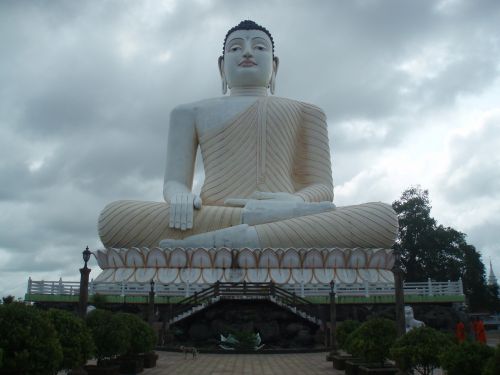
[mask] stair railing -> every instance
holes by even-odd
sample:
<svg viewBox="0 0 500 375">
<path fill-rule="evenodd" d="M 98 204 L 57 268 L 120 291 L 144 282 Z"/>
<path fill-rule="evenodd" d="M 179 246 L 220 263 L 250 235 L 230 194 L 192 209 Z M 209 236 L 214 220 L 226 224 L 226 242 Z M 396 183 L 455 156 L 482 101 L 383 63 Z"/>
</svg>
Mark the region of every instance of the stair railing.
<svg viewBox="0 0 500 375">
<path fill-rule="evenodd" d="M 289 306 L 294 307 L 298 310 L 305 313 L 313 318 L 320 319 L 318 311 L 316 305 L 306 299 L 299 296 L 294 292 L 291 292 L 285 289 L 275 285 L 271 281 L 271 287 L 273 291 L 273 296 L 281 302 Z"/>
<path fill-rule="evenodd" d="M 196 306 L 205 303 L 210 304 L 215 297 L 221 297 L 229 299 L 237 299 L 259 297 L 267 297 L 271 296 L 282 303 L 319 320 L 319 315 L 315 305 L 306 299 L 299 296 L 294 292 L 290 292 L 285 289 L 278 286 L 273 282 L 263 283 L 250 283 L 245 281 L 237 283 L 216 281 L 213 285 L 179 301 L 171 310 L 170 320 L 182 314 Z"/>
<path fill-rule="evenodd" d="M 213 297 L 217 295 L 216 291 L 218 286 L 218 281 L 215 284 L 198 292 L 196 292 L 192 295 L 181 300 L 171 309 L 170 313 L 169 320 L 171 320 L 175 317 L 180 315 L 189 310 L 195 306 L 202 304 L 206 302 L 210 303 Z"/>
</svg>

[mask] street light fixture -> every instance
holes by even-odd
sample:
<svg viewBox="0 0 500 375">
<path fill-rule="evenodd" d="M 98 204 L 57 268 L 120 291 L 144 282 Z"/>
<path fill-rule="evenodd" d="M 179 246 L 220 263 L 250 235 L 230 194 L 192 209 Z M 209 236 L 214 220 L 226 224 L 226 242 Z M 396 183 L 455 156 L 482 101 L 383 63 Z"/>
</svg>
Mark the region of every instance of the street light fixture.
<svg viewBox="0 0 500 375">
<path fill-rule="evenodd" d="M 155 293 L 154 289 L 155 283 L 153 279 L 150 282 L 150 286 L 148 310 L 148 321 L 151 325 L 154 321 L 154 305 Z"/>
<path fill-rule="evenodd" d="M 336 297 L 335 288 L 335 284 L 333 279 L 330 283 L 330 349 L 331 347 L 330 356 L 331 359 L 337 353 L 336 330 L 336 306 L 335 295 Z"/>
<path fill-rule="evenodd" d="M 89 261 L 91 254 L 90 249 L 89 251 L 88 245 L 85 250 L 82 252 L 83 258 L 85 265 L 84 263 L 84 268 L 88 267 L 87 266 L 87 262 Z"/>
<path fill-rule="evenodd" d="M 88 262 L 92 253 L 87 246 L 85 250 L 82 253 L 83 258 L 84 262 L 84 267 L 80 269 L 81 278 L 80 279 L 79 307 L 78 311 L 80 316 L 84 318 L 86 314 L 88 299 L 88 292 L 89 276 L 91 269 L 86 266 Z"/>
<path fill-rule="evenodd" d="M 401 254 L 399 250 L 393 250 L 394 261 L 394 265 L 392 271 L 394 276 L 395 290 L 395 309 L 396 325 L 398 336 L 404 335 L 406 331 L 405 317 L 404 310 L 404 298 L 403 271 L 401 265 Z"/>
</svg>

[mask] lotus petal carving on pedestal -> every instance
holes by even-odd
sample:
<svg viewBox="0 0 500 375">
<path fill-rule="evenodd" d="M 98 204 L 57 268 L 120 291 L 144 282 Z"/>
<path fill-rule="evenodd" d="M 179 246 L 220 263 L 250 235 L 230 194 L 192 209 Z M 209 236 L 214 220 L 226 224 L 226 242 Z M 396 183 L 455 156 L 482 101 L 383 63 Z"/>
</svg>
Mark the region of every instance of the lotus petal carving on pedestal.
<svg viewBox="0 0 500 375">
<path fill-rule="evenodd" d="M 202 278 L 203 282 L 208 284 L 212 284 L 222 279 L 224 272 L 222 269 L 218 268 L 211 268 L 209 269 L 203 269 L 202 272 Z"/>
<path fill-rule="evenodd" d="M 169 254 L 170 253 L 162 250 L 163 249 L 158 248 L 154 248 L 147 254 L 146 261 L 146 267 L 154 267 L 158 268 L 167 267 L 167 254 Z"/>
<path fill-rule="evenodd" d="M 247 269 L 247 278 L 249 282 L 257 282 L 261 283 L 264 282 L 268 282 L 271 280 L 269 276 L 269 271 L 268 269 L 260 268 L 255 268 L 251 269 Z"/>
<path fill-rule="evenodd" d="M 175 268 L 159 268 L 157 272 L 157 278 L 161 283 L 166 284 L 175 283 L 175 282 L 178 278 L 179 274 L 179 270 Z"/>
<path fill-rule="evenodd" d="M 294 279 L 296 283 L 303 284 L 307 284 L 312 282 L 313 278 L 313 270 L 311 269 L 292 269 L 291 271 L 293 279 Z"/>
<path fill-rule="evenodd" d="M 318 249 L 297 249 L 293 248 L 283 249 L 254 249 L 244 248 L 231 250 L 227 248 L 210 249 L 200 248 L 189 249 L 179 248 L 170 249 L 152 248 L 137 248 L 123 249 L 110 248 L 103 250 L 98 250 L 95 254 L 98 264 L 104 270 L 95 281 L 120 282 L 147 282 L 153 279 L 165 284 L 174 283 L 194 283 L 211 284 L 217 281 L 227 281 L 268 282 L 272 280 L 278 283 L 301 284 L 326 284 L 332 280 L 343 283 L 370 282 L 393 282 L 393 275 L 391 271 L 394 259 L 391 249 L 334 248 Z M 235 261 L 238 268 L 233 268 Z"/>
</svg>

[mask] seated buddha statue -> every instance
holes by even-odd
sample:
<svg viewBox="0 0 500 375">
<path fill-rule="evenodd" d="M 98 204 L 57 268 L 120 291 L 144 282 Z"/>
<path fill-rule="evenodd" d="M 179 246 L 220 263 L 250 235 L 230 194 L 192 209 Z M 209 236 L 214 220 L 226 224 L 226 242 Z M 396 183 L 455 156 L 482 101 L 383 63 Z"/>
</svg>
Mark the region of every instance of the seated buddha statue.
<svg viewBox="0 0 500 375">
<path fill-rule="evenodd" d="M 223 96 L 178 106 L 171 113 L 168 133 L 167 156 L 163 193 L 165 202 L 150 202 L 126 200 L 114 202 L 106 206 L 100 215 L 98 227 L 101 240 L 106 247 L 177 247 L 288 248 L 334 247 L 349 248 L 388 248 L 395 242 L 398 226 L 397 216 L 390 205 L 378 202 L 340 207 L 333 205 L 333 185 L 327 124 L 324 112 L 314 105 L 290 99 L 274 96 L 279 60 L 274 54 L 274 40 L 267 29 L 251 21 L 244 21 L 227 32 L 223 46 L 223 54 L 218 60 Z M 196 155 L 199 147 L 202 155 L 205 177 L 199 197 L 192 190 Z"/>
</svg>

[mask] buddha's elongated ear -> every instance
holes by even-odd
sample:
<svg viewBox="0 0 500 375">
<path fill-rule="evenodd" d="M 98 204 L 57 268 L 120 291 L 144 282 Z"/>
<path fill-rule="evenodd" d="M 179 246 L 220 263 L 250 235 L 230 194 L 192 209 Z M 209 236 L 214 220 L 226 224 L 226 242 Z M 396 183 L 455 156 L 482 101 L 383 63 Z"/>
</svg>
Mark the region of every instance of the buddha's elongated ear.
<svg viewBox="0 0 500 375">
<path fill-rule="evenodd" d="M 270 90 L 271 94 L 273 94 L 274 96 L 275 91 L 276 77 L 279 65 L 279 59 L 276 55 L 274 58 L 273 56 L 273 65 L 271 77 L 269 85 Z"/>
<path fill-rule="evenodd" d="M 222 92 L 224 96 L 227 92 L 228 86 L 227 87 L 227 82 L 224 71 L 224 57 L 222 56 L 220 56 L 218 60 L 218 65 L 221 78 L 222 82 Z"/>
</svg>

